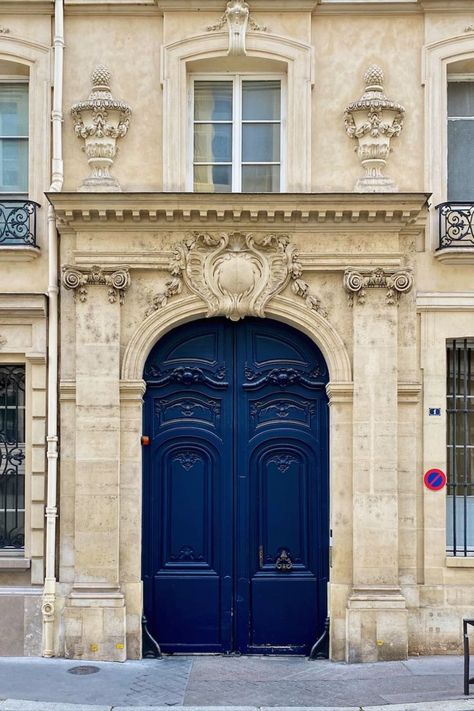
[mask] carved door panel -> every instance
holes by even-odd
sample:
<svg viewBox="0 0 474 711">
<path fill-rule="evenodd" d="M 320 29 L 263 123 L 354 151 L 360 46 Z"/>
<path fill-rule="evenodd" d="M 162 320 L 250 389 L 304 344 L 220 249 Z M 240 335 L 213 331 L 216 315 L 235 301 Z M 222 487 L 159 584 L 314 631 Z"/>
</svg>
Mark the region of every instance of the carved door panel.
<svg viewBox="0 0 474 711">
<path fill-rule="evenodd" d="M 143 560 L 144 608 L 153 634 L 165 652 L 225 652 L 231 650 L 232 569 L 232 533 L 233 497 L 232 484 L 233 448 L 232 415 L 233 371 L 229 355 L 232 351 L 232 333 L 221 323 L 208 321 L 177 329 L 164 337 L 150 355 L 145 368 L 145 378 L 148 384 L 145 404 L 144 431 L 151 436 L 151 445 L 144 448 Z"/>
<path fill-rule="evenodd" d="M 328 577 L 328 498 L 326 365 L 314 345 L 304 336 L 273 322 L 260 323 L 249 319 L 244 337 L 239 343 L 237 381 L 239 409 L 238 419 L 241 442 L 247 444 L 237 450 L 238 486 L 238 542 L 237 647 L 243 653 L 308 653 L 324 623 L 327 612 L 326 588 Z"/>
<path fill-rule="evenodd" d="M 151 446 L 144 448 L 143 573 L 146 614 L 153 634 L 165 652 L 307 653 L 321 631 L 326 613 L 326 590 L 328 563 L 327 407 L 325 392 L 327 371 L 319 350 L 304 336 L 278 323 L 250 318 L 237 325 L 221 318 L 180 327 L 163 338 L 151 353 L 146 365 L 145 434 L 151 435 Z"/>
</svg>

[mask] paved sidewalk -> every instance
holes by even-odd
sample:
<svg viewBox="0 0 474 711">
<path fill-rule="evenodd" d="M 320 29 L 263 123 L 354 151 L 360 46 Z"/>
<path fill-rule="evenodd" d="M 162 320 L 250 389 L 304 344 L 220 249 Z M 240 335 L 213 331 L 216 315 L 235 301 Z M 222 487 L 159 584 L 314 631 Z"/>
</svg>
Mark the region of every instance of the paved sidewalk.
<svg viewBox="0 0 474 711">
<path fill-rule="evenodd" d="M 149 711 L 158 707 L 162 711 L 169 711 L 170 706 L 185 706 L 184 711 L 194 711 L 193 707 L 231 707 L 228 711 L 272 711 L 306 711 L 319 709 L 323 711 L 382 711 L 474 711 L 474 685 L 472 699 L 463 696 L 463 659 L 458 656 L 412 658 L 408 661 L 352 665 L 287 657 L 168 657 L 162 660 L 129 661 L 123 664 L 83 662 L 58 659 L 16 658 L 0 658 L 0 711 L 112 711 Z M 94 667 L 94 673 L 80 674 L 70 673 L 76 667 Z"/>
</svg>

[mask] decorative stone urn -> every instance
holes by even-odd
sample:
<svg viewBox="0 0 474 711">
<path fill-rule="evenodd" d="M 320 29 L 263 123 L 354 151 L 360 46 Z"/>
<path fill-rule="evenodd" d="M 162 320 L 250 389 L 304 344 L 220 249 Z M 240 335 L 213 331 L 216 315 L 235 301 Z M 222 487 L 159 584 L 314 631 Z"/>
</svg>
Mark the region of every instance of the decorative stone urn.
<svg viewBox="0 0 474 711">
<path fill-rule="evenodd" d="M 385 167 L 390 150 L 390 144 L 391 138 L 399 135 L 402 129 L 405 111 L 404 107 L 400 104 L 387 98 L 384 93 L 384 75 L 382 69 L 376 65 L 371 65 L 367 70 L 364 76 L 366 86 L 365 91 L 359 100 L 353 102 L 346 108 L 344 117 L 346 131 L 349 136 L 358 140 L 358 155 L 366 174 L 357 181 L 354 188 L 354 192 L 395 192 L 399 189 L 394 182 L 382 172 Z"/>
<path fill-rule="evenodd" d="M 126 102 L 114 99 L 110 90 L 111 75 L 106 67 L 99 65 L 91 75 L 92 89 L 87 100 L 75 103 L 72 107 L 71 112 L 75 125 L 75 131 L 77 136 L 85 140 L 84 148 L 92 171 L 90 176 L 83 181 L 79 191 L 90 192 L 112 192 L 122 191 L 119 183 L 109 172 L 113 164 L 118 149 L 116 143 L 118 138 L 124 137 L 128 130 L 131 113 L 131 108 Z"/>
</svg>

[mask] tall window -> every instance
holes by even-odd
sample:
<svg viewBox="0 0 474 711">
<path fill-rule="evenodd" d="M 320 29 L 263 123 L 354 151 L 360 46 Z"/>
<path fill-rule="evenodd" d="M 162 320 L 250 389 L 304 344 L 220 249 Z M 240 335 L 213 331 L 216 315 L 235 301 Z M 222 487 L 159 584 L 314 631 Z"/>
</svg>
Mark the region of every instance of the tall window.
<svg viewBox="0 0 474 711">
<path fill-rule="evenodd" d="M 193 190 L 199 192 L 279 192 L 282 188 L 282 81 L 273 79 L 250 79 L 237 76 L 230 79 L 193 79 Z"/>
<path fill-rule="evenodd" d="M 448 464 L 447 471 L 447 543 L 448 553 L 457 556 L 474 556 L 474 338 L 448 340 L 447 357 L 448 361 L 447 376 L 447 416 L 448 420 L 447 435 Z"/>
<path fill-rule="evenodd" d="M 474 76 L 472 81 L 459 81 L 453 79 L 448 82 L 448 201 L 474 201 Z"/>
<path fill-rule="evenodd" d="M 0 193 L 8 193 L 13 196 L 27 196 L 28 190 L 28 83 L 22 83 L 0 82 Z"/>
<path fill-rule="evenodd" d="M 25 373 L 24 366 L 12 365 L 0 365 L 0 547 L 3 553 L 8 550 L 13 551 L 24 547 L 25 491 L 24 483 L 25 477 L 24 463 L 25 459 Z"/>
</svg>

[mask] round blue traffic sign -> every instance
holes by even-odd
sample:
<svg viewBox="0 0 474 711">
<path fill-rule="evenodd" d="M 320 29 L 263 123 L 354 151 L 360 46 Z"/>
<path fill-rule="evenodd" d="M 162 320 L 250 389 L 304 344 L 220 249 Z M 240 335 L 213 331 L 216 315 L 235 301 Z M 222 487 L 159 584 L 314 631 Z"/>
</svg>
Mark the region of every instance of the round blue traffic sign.
<svg viewBox="0 0 474 711">
<path fill-rule="evenodd" d="M 434 491 L 438 491 L 442 489 L 446 484 L 446 477 L 445 473 L 441 470 L 437 468 L 433 468 L 425 472 L 424 478 L 424 483 L 426 487 L 430 490 Z"/>
</svg>

